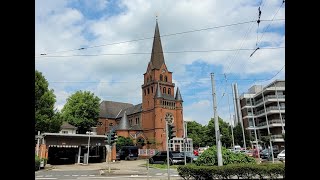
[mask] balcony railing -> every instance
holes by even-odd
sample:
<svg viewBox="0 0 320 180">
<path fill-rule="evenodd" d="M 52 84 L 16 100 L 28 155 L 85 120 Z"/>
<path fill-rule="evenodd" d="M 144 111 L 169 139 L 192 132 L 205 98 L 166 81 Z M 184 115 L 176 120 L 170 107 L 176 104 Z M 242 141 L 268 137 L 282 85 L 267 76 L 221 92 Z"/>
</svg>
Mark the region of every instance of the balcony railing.
<svg viewBox="0 0 320 180">
<path fill-rule="evenodd" d="M 271 106 L 267 108 L 266 109 L 267 113 L 268 112 L 271 110 L 278 110 L 278 106 Z M 256 115 L 259 115 L 265 112 L 265 111 L 263 108 L 262 110 L 258 111 L 257 111 Z M 285 110 L 285 106 L 280 106 L 280 110 Z"/>
<path fill-rule="evenodd" d="M 274 124 L 281 124 L 281 120 L 279 119 L 275 119 L 268 121 L 269 123 L 269 125 Z M 267 124 L 266 120 L 265 122 L 262 122 L 256 125 L 259 127 L 267 125 Z M 285 120 L 284 119 L 282 120 L 283 124 L 285 124 Z"/>
<path fill-rule="evenodd" d="M 269 95 L 264 97 L 265 101 L 269 99 L 276 99 L 277 97 L 276 95 Z M 254 102 L 254 103 L 252 104 L 257 105 L 262 102 L 263 102 L 263 98 L 259 99 L 259 100 Z M 278 98 L 278 99 L 285 98 L 285 95 L 278 95 Z"/>
</svg>

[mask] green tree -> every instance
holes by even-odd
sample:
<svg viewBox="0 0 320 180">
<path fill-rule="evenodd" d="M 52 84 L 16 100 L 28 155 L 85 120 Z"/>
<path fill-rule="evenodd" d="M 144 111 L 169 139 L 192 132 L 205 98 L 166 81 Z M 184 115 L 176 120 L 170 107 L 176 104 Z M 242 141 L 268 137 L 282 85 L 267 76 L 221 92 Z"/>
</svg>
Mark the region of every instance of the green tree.
<svg viewBox="0 0 320 180">
<path fill-rule="evenodd" d="M 133 140 L 129 137 L 127 137 L 119 136 L 117 141 L 116 144 L 116 148 L 118 152 L 123 146 L 132 146 L 134 145 Z"/>
<path fill-rule="evenodd" d="M 226 147 L 230 147 L 232 144 L 232 138 L 231 134 L 230 125 L 224 121 L 219 117 L 218 116 L 219 122 L 219 129 L 221 137 L 221 144 Z M 207 142 L 206 143 L 206 145 L 211 146 L 216 145 L 215 127 L 214 122 L 214 118 L 212 118 L 209 122 L 205 129 L 205 134 L 203 141 Z"/>
<path fill-rule="evenodd" d="M 192 138 L 193 142 L 193 145 L 199 147 L 201 144 L 201 142 L 203 146 L 204 145 L 203 141 L 204 137 L 203 138 L 204 134 L 204 127 L 200 124 L 194 121 L 190 121 L 186 122 L 187 124 L 187 136 L 188 138 Z"/>
<path fill-rule="evenodd" d="M 242 148 L 244 144 L 243 141 L 243 137 L 242 128 L 240 124 L 237 124 L 234 128 L 233 130 L 234 136 L 235 145 L 240 145 Z M 244 135 L 245 133 L 246 144 L 247 148 L 250 144 L 250 138 L 247 132 L 245 131 Z"/>
<path fill-rule="evenodd" d="M 44 132 L 59 132 L 62 122 L 60 118 L 60 114 L 56 111 L 54 109 L 54 105 L 56 101 L 55 98 L 56 98 L 52 89 L 49 90 L 48 86 L 49 86 L 48 82 L 42 74 L 42 73 L 36 70 L 35 73 L 35 134 L 37 134 L 37 131 Z"/>
<path fill-rule="evenodd" d="M 100 111 L 99 106 L 100 99 L 92 93 L 88 91 L 78 91 L 69 97 L 68 97 L 67 101 L 62 110 L 62 116 L 64 120 L 77 127 L 78 127 L 78 133 L 81 134 L 85 134 L 87 130 L 96 125 L 98 121 L 99 111 Z"/>
</svg>

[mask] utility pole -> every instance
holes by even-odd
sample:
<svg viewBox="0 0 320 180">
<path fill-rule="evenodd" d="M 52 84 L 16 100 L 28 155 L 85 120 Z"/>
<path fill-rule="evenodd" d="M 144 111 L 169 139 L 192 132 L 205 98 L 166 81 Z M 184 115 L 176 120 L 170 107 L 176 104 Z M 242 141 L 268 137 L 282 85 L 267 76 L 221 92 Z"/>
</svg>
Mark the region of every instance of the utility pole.
<svg viewBox="0 0 320 180">
<path fill-rule="evenodd" d="M 256 129 L 254 116 L 253 107 L 252 99 L 250 96 L 250 103 L 252 116 L 254 129 L 255 138 L 256 144 L 257 153 L 259 160 L 260 158 L 260 156 L 258 143 Z"/>
<path fill-rule="evenodd" d="M 40 131 L 38 131 L 37 141 L 36 154 L 38 156 L 39 156 L 39 152 L 40 140 Z"/>
<path fill-rule="evenodd" d="M 234 83 L 234 88 L 236 99 L 237 106 L 238 118 L 239 122 L 241 125 L 243 137 L 243 141 L 244 141 L 243 145 L 246 150 L 246 144 L 245 135 L 242 116 L 241 111 L 240 100 L 238 94 L 238 92 L 237 83 Z"/>
<path fill-rule="evenodd" d="M 169 149 L 169 142 L 168 144 L 169 139 L 168 130 L 169 132 L 168 123 L 168 119 L 166 119 L 166 145 L 167 149 L 166 147 L 167 151 L 167 168 L 168 180 L 170 180 L 170 164 Z"/>
<path fill-rule="evenodd" d="M 187 122 L 186 121 L 182 121 L 184 122 L 184 129 L 185 127 L 184 136 L 184 165 L 186 165 L 186 154 L 187 150 L 186 152 L 187 144 Z"/>
<path fill-rule="evenodd" d="M 229 113 L 230 117 L 230 121 L 231 125 L 230 123 L 231 126 L 232 140 L 233 145 L 232 143 L 233 146 L 232 146 L 234 150 L 235 143 L 234 145 L 234 141 L 233 128 L 232 123 L 233 125 L 232 120 L 232 118 L 230 105 L 229 98 L 229 93 L 227 93 L 228 103 Z M 227 79 L 225 74 L 225 79 L 227 85 Z"/>
<path fill-rule="evenodd" d="M 221 144 L 219 126 L 218 116 L 217 111 L 217 104 L 216 95 L 215 86 L 214 77 L 214 73 L 211 73 L 212 90 L 213 102 L 214 118 L 215 126 L 216 144 L 217 150 L 218 166 L 223 166 L 222 161 Z"/>
<path fill-rule="evenodd" d="M 264 92 L 263 93 L 264 89 L 262 89 L 262 95 L 264 107 L 266 121 L 268 133 L 269 140 L 271 153 L 272 157 L 272 161 L 274 164 L 274 160 L 273 147 L 271 139 L 271 134 L 270 132 L 268 119 L 267 115 L 267 111 L 265 103 Z"/>
<path fill-rule="evenodd" d="M 234 88 L 232 84 L 231 83 L 232 91 L 233 98 L 234 108 L 234 112 L 235 116 L 234 114 L 235 118 L 234 120 L 235 120 L 234 126 L 235 125 L 239 124 L 238 123 L 238 114 L 237 116 L 238 113 L 237 104 Z"/>
</svg>

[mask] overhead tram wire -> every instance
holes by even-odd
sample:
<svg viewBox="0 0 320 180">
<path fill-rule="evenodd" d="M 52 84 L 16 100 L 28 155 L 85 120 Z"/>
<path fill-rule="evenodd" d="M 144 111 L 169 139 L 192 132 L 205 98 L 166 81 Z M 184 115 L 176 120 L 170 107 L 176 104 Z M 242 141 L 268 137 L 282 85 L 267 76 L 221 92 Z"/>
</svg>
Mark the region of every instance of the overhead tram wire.
<svg viewBox="0 0 320 180">
<path fill-rule="evenodd" d="M 40 56 L 46 56 L 51 54 L 62 53 L 67 52 L 78 51 L 95 48 L 102 47 L 106 46 L 115 45 L 126 43 L 128 43 L 145 40 L 152 39 L 155 37 L 144 37 L 146 38 L 141 38 L 125 41 L 111 43 L 98 45 L 85 47 L 78 48 L 66 50 L 56 51 L 45 53 L 40 53 Z M 253 22 L 254 21 L 245 21 L 243 22 L 235 23 L 224 25 L 217 26 L 205 28 L 192 30 L 180 32 L 168 34 L 161 35 L 160 37 L 163 37 L 172 36 L 184 34 L 196 32 L 202 31 L 206 31 L 208 30 L 221 28 L 228 27 L 245 24 Z M 276 19 L 280 21 L 285 20 L 283 19 Z M 271 21 L 269 20 L 260 20 L 263 21 Z"/>
</svg>

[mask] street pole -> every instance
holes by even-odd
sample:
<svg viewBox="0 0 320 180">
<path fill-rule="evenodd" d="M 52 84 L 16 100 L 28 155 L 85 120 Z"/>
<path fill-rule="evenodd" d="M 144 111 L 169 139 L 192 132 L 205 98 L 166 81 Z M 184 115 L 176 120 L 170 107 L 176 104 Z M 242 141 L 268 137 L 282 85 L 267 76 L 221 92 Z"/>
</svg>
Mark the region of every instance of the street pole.
<svg viewBox="0 0 320 180">
<path fill-rule="evenodd" d="M 245 135 L 245 131 L 244 129 L 242 116 L 241 111 L 240 101 L 238 93 L 237 83 L 234 84 L 234 89 L 236 96 L 237 107 L 239 122 L 241 125 L 243 137 L 244 144 L 243 145 L 246 150 L 246 144 Z"/>
<path fill-rule="evenodd" d="M 90 138 L 91 132 L 89 131 L 86 132 L 89 134 L 88 140 L 88 144 L 87 157 L 87 164 L 89 164 L 89 154 L 90 142 Z"/>
<path fill-rule="evenodd" d="M 40 140 L 40 131 L 38 131 L 37 142 L 36 155 L 39 156 L 39 152 Z"/>
<path fill-rule="evenodd" d="M 169 153 L 169 149 L 168 145 L 169 147 L 168 140 L 169 142 L 168 129 L 168 119 L 166 119 L 166 145 L 167 149 L 166 147 L 167 151 L 167 168 L 168 180 L 170 180 L 170 169 L 169 171 L 170 167 L 170 162 Z"/>
<path fill-rule="evenodd" d="M 274 159 L 273 148 L 271 140 L 271 136 L 270 132 L 268 119 L 267 114 L 267 112 L 265 102 L 263 90 L 264 91 L 262 88 L 262 95 L 264 107 L 265 113 L 265 115 L 267 127 L 269 140 L 271 153 L 272 157 L 272 161 L 274 164 Z"/>
<path fill-rule="evenodd" d="M 250 96 L 250 103 L 252 116 L 254 129 L 255 138 L 256 144 L 257 153 L 259 153 L 257 155 L 260 160 L 259 149 L 257 137 L 256 129 L 254 115 L 253 111 L 253 107 L 251 106 L 253 106 L 252 99 Z"/>
<path fill-rule="evenodd" d="M 232 118 L 230 105 L 229 98 L 229 93 L 227 93 L 228 103 L 229 113 L 230 117 L 230 121 L 231 125 L 230 123 L 231 126 L 232 140 L 233 145 L 232 143 L 233 146 L 232 146 L 234 150 L 235 143 L 234 145 L 234 141 L 233 128 L 232 123 L 233 125 L 232 120 Z M 225 75 L 226 84 L 227 82 L 226 76 Z"/>
<path fill-rule="evenodd" d="M 234 125 L 237 125 L 238 123 L 238 114 L 237 116 L 238 113 L 237 104 L 234 88 L 232 83 L 231 85 L 232 89 L 233 101 L 234 105 L 234 109 L 235 115 L 234 114 L 235 118 L 235 122 Z"/>
<path fill-rule="evenodd" d="M 184 121 L 185 126 L 183 127 L 185 128 L 184 133 L 185 134 L 184 137 L 184 163 L 186 166 L 186 152 L 187 142 L 187 138 L 186 134 L 187 136 L 186 130 L 187 132 L 187 123 Z"/>
<path fill-rule="evenodd" d="M 221 145 L 220 135 L 219 126 L 217 110 L 217 104 L 215 88 L 214 75 L 214 73 L 211 73 L 212 90 L 213 102 L 214 117 L 215 127 L 216 142 L 217 148 L 217 154 L 218 162 L 218 166 L 222 166 L 223 165 L 222 162 Z"/>
</svg>

